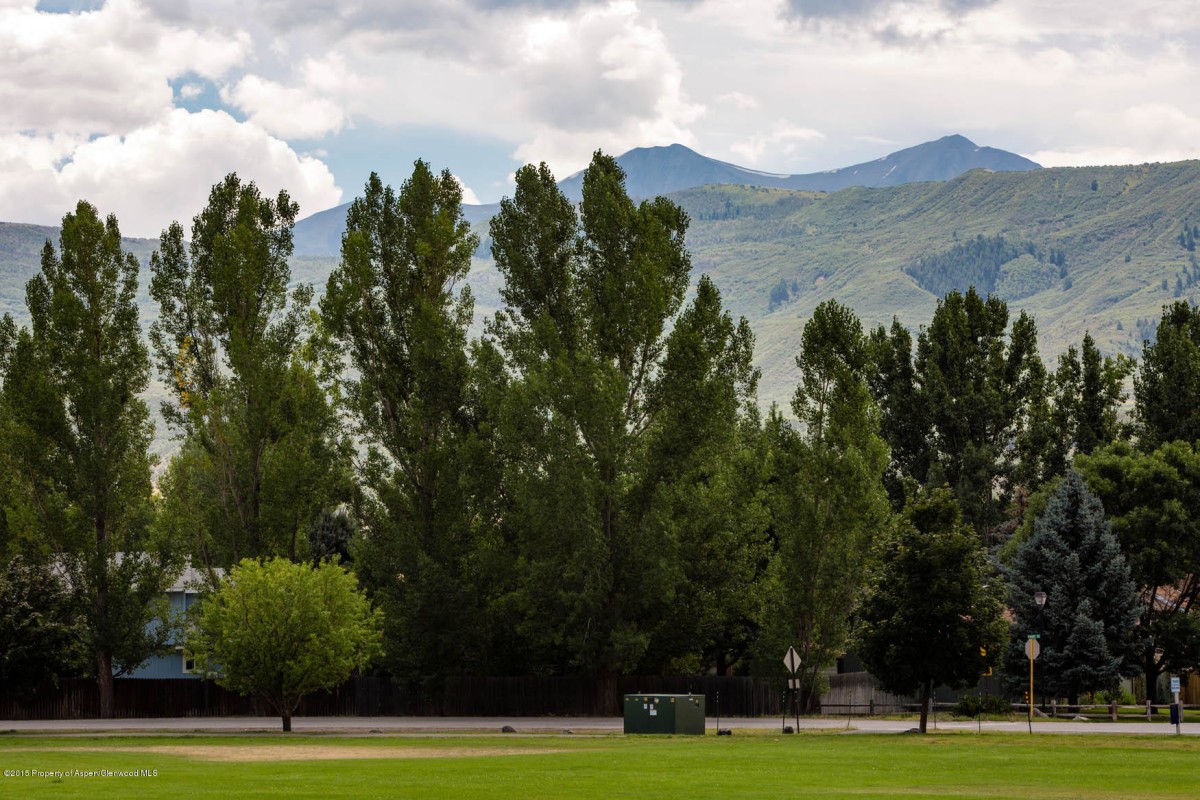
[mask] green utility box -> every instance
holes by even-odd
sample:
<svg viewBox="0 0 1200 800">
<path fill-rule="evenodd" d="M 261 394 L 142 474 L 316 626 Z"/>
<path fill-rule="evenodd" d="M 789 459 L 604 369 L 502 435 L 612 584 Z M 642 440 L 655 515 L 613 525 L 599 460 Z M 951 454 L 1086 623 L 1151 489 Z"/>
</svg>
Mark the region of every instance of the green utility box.
<svg viewBox="0 0 1200 800">
<path fill-rule="evenodd" d="M 705 735 L 705 699 L 703 695 L 679 694 L 629 694 L 624 696 L 624 734 L 682 734 Z"/>
</svg>

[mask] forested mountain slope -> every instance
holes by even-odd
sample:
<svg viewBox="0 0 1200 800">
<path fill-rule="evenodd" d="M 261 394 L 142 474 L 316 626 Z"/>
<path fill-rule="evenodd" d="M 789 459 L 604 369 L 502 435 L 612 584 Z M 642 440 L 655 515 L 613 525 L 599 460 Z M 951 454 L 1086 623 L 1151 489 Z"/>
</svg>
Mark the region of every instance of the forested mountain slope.
<svg viewBox="0 0 1200 800">
<path fill-rule="evenodd" d="M 1024 307 L 1037 317 L 1042 356 L 1050 361 L 1090 330 L 1104 351 L 1140 354 L 1142 337 L 1151 335 L 1162 306 L 1176 297 L 1200 299 L 1200 267 L 1196 263 L 1195 240 L 1200 238 L 1200 161 L 1111 167 L 1060 168 L 1018 172 L 973 171 L 946 182 L 913 183 L 878 189 L 852 188 L 829 194 L 733 185 L 704 186 L 670 194 L 692 217 L 688 237 L 694 275 L 711 274 L 730 310 L 751 320 L 757 336 L 756 359 L 763 369 L 760 399 L 786 405 L 796 382 L 793 362 L 803 322 L 818 303 L 833 296 L 852 307 L 869 325 L 890 322 L 893 314 L 914 329 L 930 319 L 938 296 L 947 289 L 981 283 L 1007 298 L 1014 313 Z M 24 319 L 24 283 L 36 271 L 43 241 L 58 236 L 55 228 L 0 223 L 0 308 Z M 489 259 L 478 258 L 469 278 L 475 296 L 477 325 L 498 307 L 500 279 Z M 319 293 L 337 258 L 311 255 L 293 259 L 293 280 L 315 283 Z M 151 240 L 129 240 L 127 246 L 145 260 L 155 243 Z M 145 327 L 155 311 L 147 298 L 142 299 Z M 475 222 L 487 252 L 485 218 Z"/>
</svg>

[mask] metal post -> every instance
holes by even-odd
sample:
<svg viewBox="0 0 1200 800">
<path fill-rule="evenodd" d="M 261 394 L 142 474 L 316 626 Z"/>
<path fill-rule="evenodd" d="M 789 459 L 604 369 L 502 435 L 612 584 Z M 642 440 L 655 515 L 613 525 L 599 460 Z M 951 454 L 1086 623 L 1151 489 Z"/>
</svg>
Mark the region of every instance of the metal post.
<svg viewBox="0 0 1200 800">
<path fill-rule="evenodd" d="M 1176 734 L 1181 735 L 1181 723 L 1183 712 L 1182 706 L 1180 704 L 1180 695 L 1178 691 L 1174 691 L 1174 702 L 1176 709 Z"/>
<path fill-rule="evenodd" d="M 799 733 L 799 701 L 801 692 L 800 687 L 802 686 L 801 679 L 797 679 L 797 688 L 794 693 L 793 698 L 795 717 L 795 731 Z"/>
<path fill-rule="evenodd" d="M 781 716 L 781 733 L 786 733 L 786 716 L 788 695 L 790 687 L 788 683 L 785 683 L 785 687 L 781 704 L 782 715 Z"/>
<path fill-rule="evenodd" d="M 1034 660 L 1031 656 L 1029 659 L 1029 690 L 1028 717 L 1029 733 L 1032 734 L 1033 705 L 1034 699 Z"/>
</svg>

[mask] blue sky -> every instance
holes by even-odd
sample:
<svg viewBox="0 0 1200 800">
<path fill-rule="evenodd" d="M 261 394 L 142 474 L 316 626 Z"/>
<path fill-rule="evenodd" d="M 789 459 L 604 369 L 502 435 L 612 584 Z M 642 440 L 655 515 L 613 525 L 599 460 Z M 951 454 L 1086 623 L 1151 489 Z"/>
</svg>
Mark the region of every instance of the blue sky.
<svg viewBox="0 0 1200 800">
<path fill-rule="evenodd" d="M 597 147 L 617 154 L 633 147 L 680 142 L 712 157 L 772 172 L 809 172 L 863 161 L 953 132 L 1054 166 L 1172 160 L 1200 157 L 1200 111 L 1192 100 L 1200 78 L 1200 15 L 1193 0 L 629 0 L 554 2 L 550 0 L 114 0 L 0 0 L 0 220 L 53 223 L 82 196 L 119 216 L 127 233 L 153 235 L 173 219 L 188 219 L 202 206 L 209 187 L 232 170 L 270 190 L 287 188 L 309 214 L 352 199 L 371 170 L 398 185 L 419 157 L 456 174 L 469 198 L 491 203 L 504 195 L 519 164 L 545 160 L 561 177 L 581 168 Z"/>
</svg>

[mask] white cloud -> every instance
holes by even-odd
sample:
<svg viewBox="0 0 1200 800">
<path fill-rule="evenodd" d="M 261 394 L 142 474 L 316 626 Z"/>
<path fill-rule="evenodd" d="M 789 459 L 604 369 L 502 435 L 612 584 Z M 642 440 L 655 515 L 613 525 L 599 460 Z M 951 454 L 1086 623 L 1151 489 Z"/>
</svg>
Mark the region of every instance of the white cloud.
<svg viewBox="0 0 1200 800">
<path fill-rule="evenodd" d="M 174 28 L 159 21 L 133 0 L 110 0 L 97 10 L 78 14 L 53 14 L 36 11 L 36 0 L 11 0 L 0 7 L 0 131 L 107 133 L 146 123 L 172 108 L 172 92 L 167 80 L 190 72 L 206 78 L 217 78 L 247 58 L 249 39 L 236 30 L 217 35 L 211 31 Z"/>
<path fill-rule="evenodd" d="M 286 188 L 305 213 L 338 204 L 342 194 L 326 166 L 315 159 L 299 156 L 285 143 L 252 124 L 240 123 L 222 111 L 187 112 L 181 109 L 169 113 L 164 119 L 120 136 L 105 136 L 88 141 L 66 141 L 56 137 L 9 135 L 0 137 L 0 220 L 54 222 L 80 199 L 88 199 L 104 213 L 116 213 L 126 235 L 154 236 L 172 219 L 187 221 L 204 206 L 210 187 L 233 170 L 244 179 L 254 181 L 268 194 Z"/>
<path fill-rule="evenodd" d="M 465 204 L 477 205 L 482 204 L 475 192 L 462 181 L 462 179 L 455 175 L 451 175 L 460 186 L 462 193 L 462 202 Z"/>
<path fill-rule="evenodd" d="M 1184 3 L 1155 0 L 1063 0 L 1001 0 L 988 4 L 959 4 L 957 10 L 938 0 L 864 2 L 858 18 L 803 19 L 791 13 L 783 0 L 707 0 L 696 7 L 654 6 L 658 24 L 675 40 L 689 43 L 678 55 L 690 87 L 719 87 L 717 94 L 751 86 L 762 107 L 754 110 L 719 101 L 692 129 L 704 142 L 703 152 L 738 162 L 758 157 L 757 167 L 782 173 L 830 168 L 878 157 L 891 150 L 950 133 L 962 133 L 982 144 L 1063 160 L 1081 157 L 1159 156 L 1189 153 L 1179 122 L 1164 117 L 1146 126 L 1104 124 L 1139 106 L 1164 104 L 1184 108 L 1200 78 L 1200 17 Z M 826 137 L 800 142 L 790 156 L 766 143 L 781 113 Z"/>
<path fill-rule="evenodd" d="M 179 94 L 182 99 L 189 100 L 199 97 L 203 93 L 204 88 L 200 83 L 190 82 L 179 87 Z"/>
<path fill-rule="evenodd" d="M 739 155 L 749 165 L 757 165 L 766 154 L 778 160 L 796 153 L 802 145 L 825 138 L 822 133 L 814 129 L 802 127 L 782 121 L 776 123 L 770 133 L 753 135 L 743 141 L 735 143 L 730 147 L 731 151 Z"/>
<path fill-rule="evenodd" d="M 1075 166 L 1106 165 L 1161 161 L 1173 161 L 1200 158 L 1200 116 L 1193 115 L 1171 104 L 1159 103 L 1138 105 L 1108 113 L 1080 112 L 1073 117 L 1076 127 L 1087 137 L 1078 148 L 1039 150 L 1028 157 L 1045 166 Z M 1137 147 L 1114 142 L 1138 142 Z"/>
<path fill-rule="evenodd" d="M 246 113 L 250 122 L 260 125 L 268 131 L 284 138 L 312 139 L 340 130 L 346 121 L 341 107 L 334 101 L 314 94 L 305 88 L 287 87 L 255 75 L 246 75 L 234 86 L 222 89 L 221 96 L 224 101 Z"/>
<path fill-rule="evenodd" d="M 523 107 L 534 130 L 532 138 L 525 138 L 515 151 L 515 157 L 532 162 L 546 161 L 558 175 L 566 175 L 586 164 L 592 151 L 599 148 L 618 153 L 633 147 L 673 143 L 696 144 L 690 126 L 706 112 L 703 105 L 692 102 L 683 88 L 684 71 L 659 26 L 630 2 L 615 2 L 601 7 L 585 9 L 570 17 L 540 17 L 526 25 L 522 61 L 513 76 Z"/>
<path fill-rule="evenodd" d="M 724 104 L 728 104 L 740 110 L 746 110 L 757 109 L 761 107 L 761 103 L 754 97 L 739 91 L 733 91 L 718 96 L 717 101 Z"/>
<path fill-rule="evenodd" d="M 358 0 L 352 4 L 335 0 L 206 0 L 110 0 L 96 11 L 67 15 L 39 14 L 35 0 L 0 1 L 0 203 L 26 213 L 10 199 L 24 192 L 38 203 L 68 185 L 67 156 L 82 164 L 104 137 L 116 136 L 124 152 L 150 130 L 169 155 L 174 103 L 211 100 L 211 86 L 249 122 L 224 121 L 209 132 L 254 149 L 275 141 L 296 173 L 325 149 L 336 152 L 339 141 L 304 142 L 307 161 L 280 140 L 319 138 L 357 124 L 396 130 L 411 141 L 448 131 L 488 140 L 525 161 L 546 161 L 562 176 L 582 167 L 597 147 L 616 154 L 632 147 L 681 142 L 710 155 L 776 172 L 813 171 L 878 157 L 889 150 L 955 132 L 1053 164 L 1194 157 L 1200 137 L 1188 102 L 1200 80 L 1200 14 L 1184 0 L 699 0 L 581 0 L 565 3 L 548 0 Z M 490 178 L 439 154 L 489 194 L 512 164 L 499 165 Z M 162 207 L 185 205 L 164 196 L 174 190 L 163 183 Z"/>
</svg>

